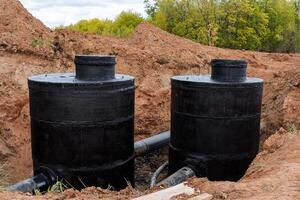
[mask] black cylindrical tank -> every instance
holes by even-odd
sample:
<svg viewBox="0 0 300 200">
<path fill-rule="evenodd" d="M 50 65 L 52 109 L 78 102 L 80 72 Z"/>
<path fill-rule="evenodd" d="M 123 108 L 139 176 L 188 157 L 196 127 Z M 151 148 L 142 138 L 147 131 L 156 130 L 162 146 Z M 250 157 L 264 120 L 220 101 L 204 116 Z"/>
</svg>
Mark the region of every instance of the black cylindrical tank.
<svg viewBox="0 0 300 200">
<path fill-rule="evenodd" d="M 249 165 L 256 155 L 259 147 L 261 106 L 263 85 L 263 80 L 256 78 L 246 78 L 246 72 L 247 62 L 240 60 L 222 60 L 218 59 L 211 62 L 212 68 L 212 72 L 211 76 L 176 76 L 171 79 L 172 90 L 171 107 L 171 132 L 169 162 L 170 174 L 185 166 L 192 168 L 198 177 L 207 177 L 211 180 L 226 180 L 235 181 L 240 179 L 244 174 Z"/>
<path fill-rule="evenodd" d="M 80 189 L 86 186 L 97 186 L 106 188 L 108 185 L 112 186 L 116 189 L 120 189 L 126 187 L 128 181 L 134 184 L 134 99 L 135 92 L 134 78 L 126 75 L 115 75 L 115 56 L 76 56 L 75 60 L 76 68 L 76 74 L 71 73 L 57 74 L 49 74 L 33 76 L 28 78 L 30 101 L 32 147 L 33 166 L 35 174 L 39 174 L 40 168 L 49 168 L 66 181 L 67 185 Z"/>
</svg>

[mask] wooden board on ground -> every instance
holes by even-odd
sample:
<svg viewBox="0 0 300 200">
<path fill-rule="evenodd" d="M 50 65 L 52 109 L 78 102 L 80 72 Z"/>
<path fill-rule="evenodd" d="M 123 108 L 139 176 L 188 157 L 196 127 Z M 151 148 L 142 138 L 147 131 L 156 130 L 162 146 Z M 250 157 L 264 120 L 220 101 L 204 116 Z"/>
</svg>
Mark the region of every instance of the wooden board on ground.
<svg viewBox="0 0 300 200">
<path fill-rule="evenodd" d="M 164 189 L 160 191 L 156 192 L 146 195 L 133 199 L 136 200 L 167 200 L 171 199 L 171 198 L 182 194 L 191 195 L 195 194 L 195 189 L 186 185 L 186 183 L 181 183 L 181 184 L 168 188 Z M 209 198 L 211 195 L 205 193 L 200 195 L 192 198 L 190 199 L 193 200 L 210 200 Z M 201 195 L 202 195 L 203 198 L 201 199 Z M 194 198 L 196 199 L 193 199 Z"/>
</svg>

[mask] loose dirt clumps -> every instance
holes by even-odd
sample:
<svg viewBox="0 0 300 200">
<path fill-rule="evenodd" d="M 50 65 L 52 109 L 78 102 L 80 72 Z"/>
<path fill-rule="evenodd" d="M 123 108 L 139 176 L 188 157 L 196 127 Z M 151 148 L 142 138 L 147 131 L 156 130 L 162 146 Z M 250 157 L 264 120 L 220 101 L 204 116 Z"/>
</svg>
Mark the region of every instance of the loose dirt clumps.
<svg viewBox="0 0 300 200">
<path fill-rule="evenodd" d="M 0 0 L 0 145 L 0 160 L 7 163 L 7 171 L 11 184 L 32 174 L 27 77 L 34 74 L 74 71 L 73 61 L 75 54 L 112 54 L 117 56 L 117 72 L 132 75 L 136 77 L 135 139 L 138 140 L 169 129 L 170 115 L 170 77 L 180 74 L 206 74 L 210 72 L 209 64 L 211 59 L 216 58 L 245 59 L 249 62 L 248 75 L 264 79 L 264 94 L 263 99 L 261 131 L 262 144 L 271 135 L 282 127 L 291 132 L 296 133 L 300 125 L 299 94 L 300 86 L 300 54 L 276 54 L 224 49 L 200 45 L 191 41 L 170 34 L 146 23 L 141 23 L 128 39 L 121 39 L 65 30 L 52 31 L 26 11 L 19 1 L 13 0 Z M 288 182 L 294 185 L 298 182 L 293 180 L 292 176 L 297 177 L 299 160 L 298 153 L 300 135 L 287 133 L 280 135 L 276 134 L 272 137 L 277 143 L 266 141 L 263 150 L 248 171 L 246 176 L 239 183 L 211 183 L 204 179 L 196 179 L 192 181 L 194 186 L 215 194 L 219 197 L 237 198 L 238 195 L 247 199 L 257 191 L 260 197 L 273 197 L 274 187 L 285 194 L 294 191 L 292 186 L 287 186 Z M 22 199 L 31 198 L 20 194 L 0 193 L 1 199 L 14 197 Z M 57 195 L 50 194 L 44 198 L 52 199 L 59 198 L 61 194 Z M 94 198 L 83 193 L 81 198 Z M 111 197 L 121 195 L 123 193 L 111 193 Z M 260 163 L 267 167 L 254 167 Z M 277 184 L 279 179 L 283 183 L 282 187 Z M 127 192 L 122 198 L 130 197 Z M 76 192 L 79 197 L 81 194 Z"/>
<path fill-rule="evenodd" d="M 16 53 L 22 53 L 34 55 L 38 55 L 42 57 L 49 57 L 53 56 L 54 52 L 52 47 L 53 43 L 53 35 L 51 30 L 43 25 L 40 21 L 36 19 L 23 7 L 19 1 L 13 0 L 0 0 L 0 49 Z"/>
</svg>

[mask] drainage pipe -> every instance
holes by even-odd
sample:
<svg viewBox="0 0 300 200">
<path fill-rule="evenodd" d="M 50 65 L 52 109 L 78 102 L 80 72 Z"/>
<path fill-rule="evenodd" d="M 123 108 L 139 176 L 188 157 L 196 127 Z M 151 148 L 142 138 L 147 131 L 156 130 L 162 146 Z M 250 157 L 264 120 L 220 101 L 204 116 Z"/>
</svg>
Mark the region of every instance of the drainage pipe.
<svg viewBox="0 0 300 200">
<path fill-rule="evenodd" d="M 49 185 L 50 185 L 47 178 L 46 178 L 44 174 L 39 174 L 35 176 L 22 181 L 16 184 L 9 187 L 8 188 L 7 190 L 11 192 L 15 192 L 18 191 L 26 193 L 34 193 L 35 190 L 40 190 L 40 188 L 45 188 Z"/>
<path fill-rule="evenodd" d="M 141 156 L 155 150 L 163 147 L 169 144 L 170 138 L 170 131 L 166 131 L 151 137 L 135 142 L 134 145 L 135 156 Z"/>
<path fill-rule="evenodd" d="M 35 176 L 32 177 L 17 183 L 7 188 L 7 191 L 14 192 L 18 191 L 26 193 L 34 193 L 36 190 L 43 191 L 47 190 L 49 186 L 53 185 L 57 181 L 58 177 L 51 169 L 45 168 L 41 168 L 40 171 L 40 173 Z"/>
<path fill-rule="evenodd" d="M 186 181 L 189 178 L 195 176 L 195 172 L 190 168 L 188 167 L 184 167 L 180 169 L 173 174 L 168 177 L 157 184 L 158 185 L 163 185 L 169 187 L 174 186 Z"/>
</svg>

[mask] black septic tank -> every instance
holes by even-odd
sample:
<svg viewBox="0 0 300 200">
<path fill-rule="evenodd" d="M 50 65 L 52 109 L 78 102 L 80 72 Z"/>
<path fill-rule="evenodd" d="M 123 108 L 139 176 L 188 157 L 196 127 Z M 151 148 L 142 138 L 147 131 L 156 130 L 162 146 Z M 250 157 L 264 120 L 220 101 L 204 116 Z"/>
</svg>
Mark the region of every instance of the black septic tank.
<svg viewBox="0 0 300 200">
<path fill-rule="evenodd" d="M 127 187 L 127 181 L 134 185 L 134 97 L 135 93 L 134 78 L 126 75 L 115 75 L 115 56 L 83 56 L 75 57 L 76 70 L 76 74 L 71 73 L 55 74 L 49 74 L 33 76 L 28 79 L 30 99 L 31 129 L 32 141 L 32 150 L 33 166 L 35 175 L 44 170 L 47 169 L 53 172 L 60 178 L 66 181 L 67 185 L 80 189 L 86 186 L 97 186 L 106 188 L 108 185 L 112 186 L 116 189 Z"/>
<path fill-rule="evenodd" d="M 226 60 L 216 59 L 211 62 L 212 68 L 212 72 L 211 76 L 176 76 L 171 79 L 172 90 L 171 107 L 171 135 L 169 161 L 170 174 L 185 166 L 192 168 L 198 177 L 207 177 L 211 180 L 224 180 L 237 181 L 242 177 L 251 162 L 257 154 L 259 146 L 260 126 L 261 106 L 263 86 L 263 80 L 256 78 L 247 78 L 246 73 L 247 63 L 242 60 Z"/>
</svg>

